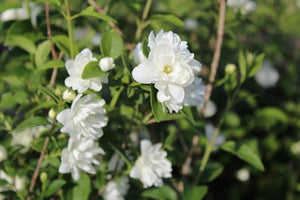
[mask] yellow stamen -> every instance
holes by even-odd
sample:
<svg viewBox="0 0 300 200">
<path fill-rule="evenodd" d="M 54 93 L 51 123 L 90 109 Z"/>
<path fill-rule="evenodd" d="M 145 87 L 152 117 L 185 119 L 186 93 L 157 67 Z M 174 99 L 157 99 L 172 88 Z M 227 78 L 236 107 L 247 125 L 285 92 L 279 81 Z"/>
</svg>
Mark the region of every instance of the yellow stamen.
<svg viewBox="0 0 300 200">
<path fill-rule="evenodd" d="M 164 66 L 164 70 L 163 71 L 167 74 L 171 73 L 172 72 L 172 68 L 169 66 Z"/>
</svg>

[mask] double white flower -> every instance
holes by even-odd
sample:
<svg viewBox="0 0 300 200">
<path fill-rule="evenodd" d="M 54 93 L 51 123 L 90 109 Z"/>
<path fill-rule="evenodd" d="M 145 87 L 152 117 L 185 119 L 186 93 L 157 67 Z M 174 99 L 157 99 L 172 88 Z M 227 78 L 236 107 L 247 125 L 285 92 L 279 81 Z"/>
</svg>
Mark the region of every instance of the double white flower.
<svg viewBox="0 0 300 200">
<path fill-rule="evenodd" d="M 129 181 L 127 176 L 124 176 L 119 179 L 109 181 L 106 186 L 104 191 L 103 196 L 104 200 L 124 200 L 124 196 L 126 195 L 127 191 L 129 188 Z"/>
<path fill-rule="evenodd" d="M 154 185 L 158 187 L 163 186 L 163 183 L 162 178 L 168 178 L 172 177 L 171 171 L 172 173 L 171 163 L 170 161 L 166 159 L 167 153 L 161 149 L 162 145 L 163 144 L 159 143 L 154 145 L 153 146 L 149 140 L 142 140 L 141 143 L 141 156 L 136 160 L 135 164 L 130 173 L 130 177 L 140 179 L 144 186 L 144 188 L 150 187 Z"/>
<path fill-rule="evenodd" d="M 78 90 L 79 94 L 84 92 L 89 88 L 96 91 L 100 91 L 102 88 L 102 83 L 107 83 L 108 81 L 108 74 L 101 76 L 93 78 L 87 79 L 83 79 L 81 78 L 83 70 L 88 63 L 92 61 L 97 61 L 97 59 L 93 56 L 91 51 L 87 48 L 84 48 L 75 58 L 75 60 L 68 60 L 66 63 L 66 68 L 70 76 L 66 78 L 65 83 L 66 87 L 72 87 L 74 91 L 75 90 Z"/>
<path fill-rule="evenodd" d="M 57 115 L 57 120 L 64 125 L 60 132 L 69 133 L 71 137 L 75 139 L 75 140 L 79 140 L 82 136 L 90 139 L 97 139 L 103 135 L 102 127 L 106 126 L 107 124 L 106 110 L 103 107 L 106 102 L 102 99 L 96 99 L 97 95 L 95 94 L 90 94 L 83 96 L 79 93 L 73 101 L 70 109 L 66 109 L 61 112 Z"/>
<path fill-rule="evenodd" d="M 201 63 L 192 58 L 195 56 L 187 49 L 187 42 L 181 41 L 178 35 L 170 31 L 168 32 L 161 31 L 155 36 L 152 31 L 148 37 L 150 52 L 147 59 L 143 58 L 141 55 L 141 49 L 140 44 L 135 52 L 135 60 L 141 62 L 132 72 L 134 79 L 138 82 L 146 84 L 153 83 L 156 89 L 158 89 L 157 97 L 158 101 L 168 108 L 170 113 L 173 111 L 178 112 L 183 106 L 186 96 L 189 96 L 189 90 L 185 91 L 185 88 L 192 84 L 195 78 L 195 74 L 201 70 Z M 188 104 L 188 100 L 187 102 L 184 104 Z"/>
<path fill-rule="evenodd" d="M 59 168 L 59 172 L 62 173 L 67 173 L 71 172 L 72 176 L 74 180 L 78 180 L 80 178 L 80 174 L 81 170 L 89 173 L 94 174 L 96 173 L 93 164 L 96 165 L 100 165 L 99 159 L 97 159 L 94 157 L 100 154 L 105 154 L 102 148 L 98 147 L 94 142 L 94 140 L 85 138 L 81 138 L 80 140 L 76 141 L 72 138 L 70 138 L 68 144 L 68 148 L 62 151 L 61 164 Z"/>
</svg>

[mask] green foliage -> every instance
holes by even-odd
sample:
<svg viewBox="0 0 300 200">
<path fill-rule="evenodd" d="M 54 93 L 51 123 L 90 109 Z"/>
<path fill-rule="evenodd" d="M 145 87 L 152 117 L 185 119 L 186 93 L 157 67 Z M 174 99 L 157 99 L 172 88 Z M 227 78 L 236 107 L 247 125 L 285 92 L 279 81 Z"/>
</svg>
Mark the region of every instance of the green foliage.
<svg viewBox="0 0 300 200">
<path fill-rule="evenodd" d="M 207 187 L 205 186 L 197 186 L 189 185 L 185 185 L 185 187 L 183 195 L 183 199 L 186 200 L 199 200 L 203 199 L 203 198 L 207 192 Z"/>
<path fill-rule="evenodd" d="M 264 167 L 263 164 L 257 154 L 250 149 L 246 144 L 241 144 L 237 142 L 231 141 L 227 141 L 220 147 L 221 149 L 230 153 L 234 155 L 247 162 L 257 169 L 264 171 Z"/>
<path fill-rule="evenodd" d="M 142 196 L 145 197 L 154 199 L 159 200 L 175 200 L 177 199 L 177 195 L 176 193 L 171 187 L 167 186 L 165 186 L 158 188 L 154 188 L 146 190 L 142 193 Z"/>
<path fill-rule="evenodd" d="M 100 67 L 98 61 L 92 61 L 88 63 L 85 67 L 83 71 L 81 76 L 83 80 L 84 79 L 88 79 L 93 78 L 107 74 L 107 72 L 103 72 Z"/>
<path fill-rule="evenodd" d="M 122 39 L 116 31 L 112 30 L 102 35 L 100 46 L 102 52 L 104 56 L 115 58 L 119 57 L 123 49 L 123 41 Z"/>
</svg>

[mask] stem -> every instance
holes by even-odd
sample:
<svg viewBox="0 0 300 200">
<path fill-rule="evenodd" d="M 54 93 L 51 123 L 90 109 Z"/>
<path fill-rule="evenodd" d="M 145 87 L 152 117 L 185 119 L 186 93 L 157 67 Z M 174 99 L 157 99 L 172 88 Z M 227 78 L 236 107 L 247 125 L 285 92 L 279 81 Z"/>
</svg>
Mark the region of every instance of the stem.
<svg viewBox="0 0 300 200">
<path fill-rule="evenodd" d="M 214 53 L 213 58 L 211 65 L 211 72 L 209 77 L 209 81 L 206 88 L 206 92 L 204 98 L 204 103 L 202 113 L 205 109 L 205 106 L 207 102 L 210 98 L 212 91 L 213 88 L 212 87 L 215 80 L 215 78 L 217 71 L 220 57 L 221 49 L 223 41 L 224 29 L 225 24 L 226 4 L 226 0 L 219 0 L 220 4 L 219 11 L 219 22 L 218 26 L 217 35 L 216 45 Z"/>
<path fill-rule="evenodd" d="M 113 97 L 110 103 L 110 107 L 113 109 L 115 106 L 118 100 L 121 93 L 124 89 L 124 86 L 121 86 L 119 90 L 117 92 Z"/>
<path fill-rule="evenodd" d="M 145 23 L 145 21 L 148 15 L 152 2 L 152 0 L 147 0 L 143 13 L 141 21 L 138 21 L 137 24 L 137 29 L 135 37 L 136 40 L 140 40 L 139 39 L 144 28 L 147 27 L 144 25 L 148 23 Z"/>
<path fill-rule="evenodd" d="M 67 12 L 66 21 L 67 19 L 68 32 L 70 47 L 70 53 L 71 59 L 74 59 L 75 55 L 74 50 L 73 35 L 72 24 L 72 20 L 70 12 L 69 0 L 65 0 L 66 12 Z"/>
</svg>

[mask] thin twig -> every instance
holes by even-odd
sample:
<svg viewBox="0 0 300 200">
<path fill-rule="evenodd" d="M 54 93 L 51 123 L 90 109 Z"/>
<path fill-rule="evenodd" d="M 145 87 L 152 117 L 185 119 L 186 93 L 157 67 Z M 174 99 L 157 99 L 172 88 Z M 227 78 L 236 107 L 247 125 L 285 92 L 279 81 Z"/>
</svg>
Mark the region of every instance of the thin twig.
<svg viewBox="0 0 300 200">
<path fill-rule="evenodd" d="M 36 167 L 33 177 L 32 177 L 30 186 L 29 191 L 29 197 L 28 195 L 27 200 L 30 200 L 31 198 L 31 193 L 33 192 L 35 184 L 39 174 L 40 168 L 44 158 L 45 154 L 49 141 L 49 136 L 47 136 L 44 144 L 42 152 L 41 152 L 37 167 Z"/>
<path fill-rule="evenodd" d="M 217 72 L 220 56 L 223 41 L 224 29 L 225 22 L 226 6 L 226 0 L 219 0 L 220 4 L 219 13 L 219 21 L 217 33 L 217 37 L 215 49 L 212 62 L 211 65 L 211 72 L 209 77 L 209 81 L 206 87 L 206 92 L 204 98 L 204 105 L 202 109 L 202 113 L 205 109 L 205 106 L 208 101 L 210 98 L 212 92 L 213 86 L 214 80 L 215 82 L 215 77 Z"/>
<path fill-rule="evenodd" d="M 52 72 L 52 73 L 49 86 L 52 87 L 54 87 L 55 82 L 57 74 L 58 69 L 59 68 L 55 67 Z M 63 56 L 63 52 L 61 51 L 57 59 L 60 60 L 61 60 Z"/>
<path fill-rule="evenodd" d="M 93 1 L 95 0 L 88 0 L 88 3 L 92 6 L 93 6 L 96 11 L 101 14 L 105 14 L 105 10 L 104 12 L 101 7 L 95 2 Z M 123 32 L 118 28 L 118 26 L 111 21 L 108 22 L 108 23 L 113 29 L 117 31 L 117 33 L 121 36 L 123 36 Z"/>
<path fill-rule="evenodd" d="M 186 176 L 188 174 L 191 162 L 192 162 L 192 157 L 194 150 L 198 143 L 199 139 L 199 135 L 198 134 L 193 136 L 192 145 L 188 152 L 187 153 L 186 159 L 181 171 L 182 176 Z"/>
</svg>

